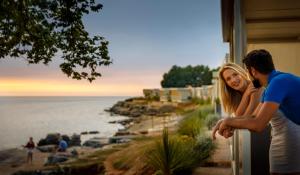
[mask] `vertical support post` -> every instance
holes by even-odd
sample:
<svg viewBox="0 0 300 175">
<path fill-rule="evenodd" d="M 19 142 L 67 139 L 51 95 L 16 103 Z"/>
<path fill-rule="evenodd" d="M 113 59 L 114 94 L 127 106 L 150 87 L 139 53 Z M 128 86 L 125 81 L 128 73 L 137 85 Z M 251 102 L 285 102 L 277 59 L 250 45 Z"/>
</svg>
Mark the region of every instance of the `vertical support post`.
<svg viewBox="0 0 300 175">
<path fill-rule="evenodd" d="M 233 33 L 233 54 L 234 62 L 242 66 L 242 58 L 244 57 L 246 49 L 246 40 L 245 21 L 245 17 L 243 11 L 243 0 L 234 0 L 234 6 Z M 239 132 L 237 129 L 234 133 L 233 142 L 233 174 L 235 175 L 239 175 L 240 173 L 240 160 L 239 149 L 240 151 L 239 144 L 239 140 L 240 140 L 239 136 Z M 250 171 L 250 175 L 251 173 L 250 169 L 245 171 Z"/>
</svg>

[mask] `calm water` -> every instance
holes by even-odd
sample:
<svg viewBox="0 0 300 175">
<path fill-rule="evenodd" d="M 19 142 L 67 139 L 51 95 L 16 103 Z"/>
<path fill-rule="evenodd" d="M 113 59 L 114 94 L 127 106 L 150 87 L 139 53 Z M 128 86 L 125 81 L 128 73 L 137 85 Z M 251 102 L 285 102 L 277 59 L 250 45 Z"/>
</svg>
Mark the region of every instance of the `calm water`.
<svg viewBox="0 0 300 175">
<path fill-rule="evenodd" d="M 28 137 L 32 136 L 37 144 L 40 138 L 44 138 L 48 133 L 57 132 L 70 135 L 74 133 L 80 133 L 83 131 L 91 131 L 95 130 L 101 132 L 96 136 L 112 136 L 122 126 L 118 124 L 108 124 L 109 121 L 124 119 L 126 117 L 118 116 L 111 116 L 103 110 L 110 107 L 119 100 L 123 100 L 128 97 L 0 97 L 0 150 L 8 148 L 17 147 L 27 142 Z M 90 137 L 94 137 L 95 135 L 82 136 L 82 140 L 86 140 Z"/>
</svg>

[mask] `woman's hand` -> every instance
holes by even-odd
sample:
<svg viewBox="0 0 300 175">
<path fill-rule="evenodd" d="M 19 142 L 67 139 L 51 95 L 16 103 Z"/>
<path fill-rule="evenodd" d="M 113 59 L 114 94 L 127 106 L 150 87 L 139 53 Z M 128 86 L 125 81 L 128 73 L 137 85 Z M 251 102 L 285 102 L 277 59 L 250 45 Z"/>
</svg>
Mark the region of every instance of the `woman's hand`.
<svg viewBox="0 0 300 175">
<path fill-rule="evenodd" d="M 248 85 L 246 91 L 245 89 L 244 95 L 249 96 L 253 93 L 258 91 L 258 88 L 255 88 L 252 83 L 248 83 L 250 84 Z"/>
</svg>

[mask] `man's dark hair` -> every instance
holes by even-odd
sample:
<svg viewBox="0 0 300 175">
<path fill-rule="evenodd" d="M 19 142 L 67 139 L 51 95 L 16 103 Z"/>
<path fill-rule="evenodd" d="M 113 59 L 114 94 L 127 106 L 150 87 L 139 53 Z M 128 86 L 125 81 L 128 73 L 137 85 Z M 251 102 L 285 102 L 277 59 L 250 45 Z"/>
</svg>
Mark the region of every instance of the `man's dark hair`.
<svg viewBox="0 0 300 175">
<path fill-rule="evenodd" d="M 272 72 L 275 68 L 273 62 L 271 54 L 267 51 L 263 49 L 259 49 L 261 50 L 254 50 L 248 53 L 243 60 L 243 62 L 246 66 L 249 71 L 251 66 L 252 67 L 256 70 L 263 74 L 268 74 Z"/>
</svg>

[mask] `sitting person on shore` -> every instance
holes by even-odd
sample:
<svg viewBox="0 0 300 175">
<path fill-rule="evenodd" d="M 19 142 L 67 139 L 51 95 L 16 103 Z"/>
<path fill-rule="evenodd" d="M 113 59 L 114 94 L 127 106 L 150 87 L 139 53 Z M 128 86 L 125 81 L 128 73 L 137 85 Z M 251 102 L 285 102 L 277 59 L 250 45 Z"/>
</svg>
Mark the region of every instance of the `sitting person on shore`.
<svg viewBox="0 0 300 175">
<path fill-rule="evenodd" d="M 299 164 L 300 160 L 300 126 L 287 119 L 281 110 L 278 110 L 272 117 L 270 123 L 272 127 L 272 137 L 269 152 L 270 171 L 272 175 L 300 175 L 300 168 Z M 222 99 L 222 103 L 225 111 L 236 116 L 244 116 L 253 114 L 258 107 L 261 96 L 263 96 L 264 87 L 257 87 L 256 89 L 249 79 L 245 70 L 236 64 L 231 63 L 227 63 L 219 70 L 220 84 L 220 91 Z M 224 131 L 224 137 L 230 137 L 233 133 L 233 128 Z M 222 121 L 216 125 L 216 126 L 213 132 L 213 137 L 215 140 L 215 135 Z"/>
<path fill-rule="evenodd" d="M 57 151 L 60 152 L 65 152 L 67 149 L 68 145 L 66 141 L 62 139 L 64 138 L 60 137 L 59 139 L 59 143 Z"/>
<path fill-rule="evenodd" d="M 29 140 L 26 145 L 23 145 L 23 147 L 27 149 L 27 163 L 29 163 L 29 161 L 32 165 L 33 157 L 33 151 L 35 147 L 35 143 L 33 142 L 33 138 L 31 137 L 30 136 Z"/>
</svg>

